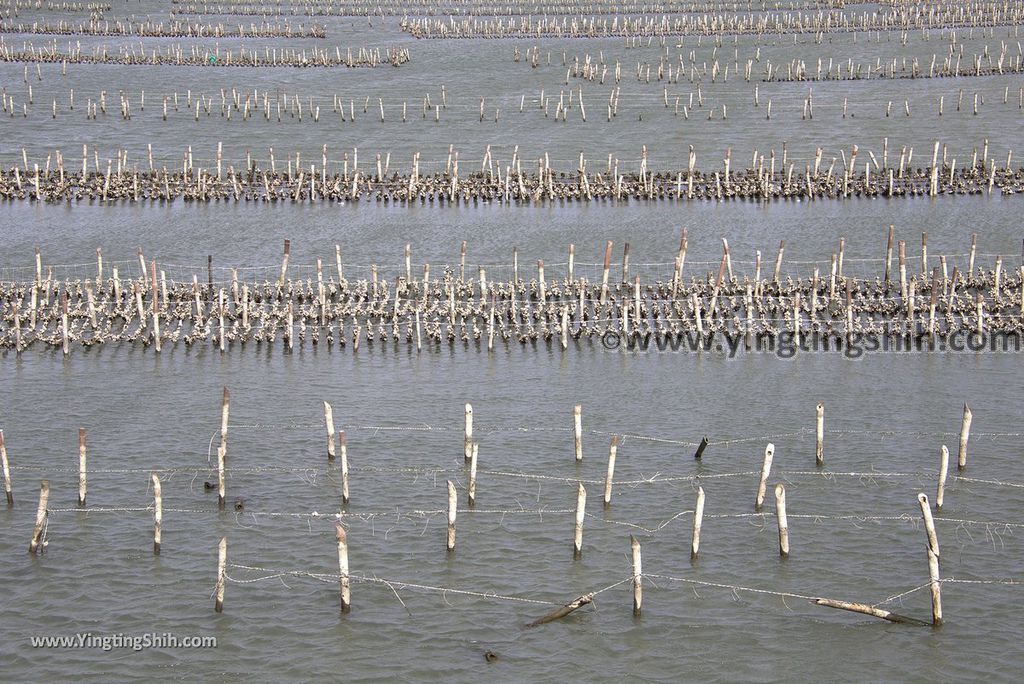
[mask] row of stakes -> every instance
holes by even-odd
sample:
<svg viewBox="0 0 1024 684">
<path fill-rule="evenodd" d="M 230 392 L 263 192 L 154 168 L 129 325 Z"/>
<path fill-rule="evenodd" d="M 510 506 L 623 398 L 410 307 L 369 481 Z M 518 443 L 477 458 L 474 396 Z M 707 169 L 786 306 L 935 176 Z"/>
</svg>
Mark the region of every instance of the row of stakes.
<svg viewBox="0 0 1024 684">
<path fill-rule="evenodd" d="M 932 607 L 932 625 L 942 624 L 942 615 L 938 540 L 928 498 L 923 492 L 917 496 L 927 534 L 927 555 Z M 336 431 L 331 404 L 324 402 L 328 460 L 333 461 L 340 454 L 343 505 L 349 504 L 348 465 L 345 431 Z M 469 468 L 468 505 L 475 505 L 478 444 L 473 437 L 473 408 L 468 402 L 465 406 L 464 442 L 465 460 Z M 225 508 L 226 461 L 230 391 L 225 387 L 223 391 L 217 482 L 219 509 Z M 921 621 L 867 604 L 818 598 L 816 604 L 856 612 L 899 623 L 927 624 Z M 347 535 L 341 524 L 335 524 L 338 549 L 341 610 L 348 613 L 351 606 Z M 42 553 L 48 543 L 42 539 L 48 521 L 49 480 L 42 480 L 36 518 L 29 549 L 30 554 Z M 779 554 L 786 559 L 790 552 L 785 485 L 778 483 L 774 488 Z M 642 603 L 642 583 L 641 544 L 630 534 L 632 558 L 633 613 L 640 616 Z M 449 554 L 455 552 L 458 493 L 455 484 L 450 479 L 447 483 L 447 515 L 446 548 Z M 583 527 L 587 492 L 581 482 L 578 487 L 573 540 L 573 554 L 576 559 L 582 558 Z M 154 495 L 154 554 L 160 555 L 163 504 L 161 482 L 154 472 L 151 476 Z M 215 611 L 223 612 L 227 562 L 227 537 L 222 537 L 219 544 Z M 760 512 L 765 500 L 775 447 L 771 442 L 766 447 L 755 500 L 755 510 Z M 698 559 L 705 498 L 704 488 L 698 487 L 691 542 L 691 561 Z M 79 507 L 86 507 L 87 485 L 86 428 L 79 428 Z M 965 403 L 959 437 L 958 470 L 965 470 L 972 415 L 970 408 Z M 602 503 L 607 507 L 611 502 L 615 462 L 619 439 L 617 435 L 611 439 Z M 543 624 L 562 617 L 591 602 L 594 594 L 586 594 L 575 599 L 554 612 L 539 619 L 533 625 Z M 824 403 L 816 405 L 816 466 L 824 466 Z M 937 512 L 942 510 L 950 452 L 943 444 L 935 504 Z M 582 405 L 573 408 L 574 451 L 576 462 L 582 462 Z M 6 446 L 0 429 L 0 453 L 8 508 L 14 504 Z M 694 454 L 695 459 L 701 459 L 710 443 L 705 435 Z"/>
</svg>

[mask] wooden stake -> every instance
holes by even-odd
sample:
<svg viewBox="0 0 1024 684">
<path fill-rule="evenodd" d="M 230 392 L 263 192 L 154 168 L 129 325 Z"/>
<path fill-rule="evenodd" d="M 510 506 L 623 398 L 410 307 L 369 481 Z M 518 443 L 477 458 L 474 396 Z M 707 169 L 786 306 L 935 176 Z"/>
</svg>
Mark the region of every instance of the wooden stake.
<svg viewBox="0 0 1024 684">
<path fill-rule="evenodd" d="M 886 252 L 885 276 L 884 279 L 885 285 L 888 286 L 890 282 L 891 266 L 895 229 L 894 225 L 890 225 L 889 229 Z"/>
<path fill-rule="evenodd" d="M 604 489 L 604 496 L 603 501 L 605 506 L 610 505 L 611 501 L 614 472 L 615 463 L 619 439 L 619 435 L 614 435 L 611 440 L 609 452 L 608 463 Z"/>
<path fill-rule="evenodd" d="M 709 443 L 708 436 L 703 436 L 694 455 L 694 459 L 701 459 L 704 452 Z"/>
<path fill-rule="evenodd" d="M 49 480 L 42 480 L 40 486 L 40 494 L 35 523 L 29 549 L 30 554 L 34 554 L 42 550 L 40 546 L 42 534 L 47 522 L 48 512 L 47 506 L 49 495 Z M 42 547 L 45 548 L 46 542 L 42 542 Z"/>
<path fill-rule="evenodd" d="M 13 507 L 13 497 L 11 479 L 9 470 L 9 466 L 4 437 L 2 428 L 0 431 L 0 464 L 2 467 L 4 482 L 4 488 L 6 496 L 7 504 L 9 508 Z"/>
<path fill-rule="evenodd" d="M 947 446 L 942 444 L 941 449 L 940 465 L 935 505 L 937 513 L 942 510 L 944 499 L 944 493 L 948 470 L 949 456 L 949 452 Z"/>
<path fill-rule="evenodd" d="M 705 501 L 705 493 L 702 487 L 698 487 L 697 500 L 694 515 L 694 519 L 691 546 L 691 552 L 690 557 L 692 562 L 698 558 L 702 523 Z"/>
<path fill-rule="evenodd" d="M 942 623 L 941 588 L 939 572 L 939 551 L 937 537 L 927 497 L 924 493 L 919 493 L 918 498 L 927 533 L 927 550 L 932 607 L 932 626 L 940 626 Z"/>
<path fill-rule="evenodd" d="M 972 413 L 967 404 L 965 402 L 963 411 L 962 424 L 959 439 L 958 466 L 958 470 L 964 470 L 967 462 L 967 445 L 969 437 L 972 419 Z"/>
<path fill-rule="evenodd" d="M 278 282 L 278 287 L 283 287 L 286 281 L 286 277 L 289 259 L 290 257 L 290 239 L 284 239 L 284 252 L 280 275 Z"/>
<path fill-rule="evenodd" d="M 226 537 L 222 537 L 219 543 L 218 550 L 218 567 L 217 571 L 215 611 L 219 614 L 223 612 L 224 593 L 225 589 L 227 555 L 227 541 Z"/>
<path fill-rule="evenodd" d="M 455 548 L 456 518 L 457 512 L 457 495 L 455 486 L 450 480 L 447 481 L 448 503 L 447 518 L 448 522 L 447 527 L 447 543 L 446 548 L 449 553 L 453 552 Z"/>
<path fill-rule="evenodd" d="M 586 594 L 542 617 L 527 625 L 528 629 L 552 622 L 568 615 L 577 609 L 592 602 L 593 594 Z"/>
<path fill-rule="evenodd" d="M 473 409 L 471 404 L 465 403 L 465 410 L 464 445 L 464 457 L 466 462 L 470 461 L 472 454 L 473 432 Z"/>
<path fill-rule="evenodd" d="M 585 515 L 585 509 L 587 494 L 582 482 L 578 486 L 576 509 L 575 514 L 574 539 L 574 559 L 578 559 L 582 557 L 583 526 Z"/>
<path fill-rule="evenodd" d="M 217 453 L 218 459 L 218 506 L 219 510 L 224 510 L 225 506 L 226 485 L 225 478 L 225 472 L 226 452 L 224 446 L 220 446 Z"/>
<path fill-rule="evenodd" d="M 602 278 L 602 287 L 600 295 L 600 303 L 603 307 L 607 298 L 610 267 L 612 248 L 612 241 L 606 241 L 606 246 L 603 265 Z"/>
<path fill-rule="evenodd" d="M 780 241 L 774 272 L 773 280 L 777 285 L 779 282 L 781 267 L 783 259 L 785 243 L 784 239 Z"/>
<path fill-rule="evenodd" d="M 333 411 L 331 406 L 328 402 L 324 401 L 324 410 L 327 435 L 327 452 L 328 460 L 334 460 L 336 455 L 335 448 L 335 428 L 333 418 Z"/>
<path fill-rule="evenodd" d="M 865 604 L 821 598 L 811 601 L 817 605 L 859 613 L 875 617 L 896 623 L 919 625 L 928 625 L 926 622 L 894 613 Z"/>
<path fill-rule="evenodd" d="M 918 499 L 921 506 L 928 542 L 929 549 L 933 550 L 937 557 L 940 555 L 937 535 L 934 524 L 934 520 L 930 509 L 926 495 L 920 492 Z"/>
<path fill-rule="evenodd" d="M 81 507 L 86 505 L 87 489 L 87 466 L 86 431 L 84 427 L 79 427 L 79 481 L 78 504 Z"/>
<path fill-rule="evenodd" d="M 161 528 L 162 524 L 162 492 L 161 483 L 157 475 L 154 472 L 151 477 L 154 495 L 154 529 L 153 536 L 154 544 L 153 549 L 154 555 L 160 555 L 161 547 L 162 532 Z"/>
<path fill-rule="evenodd" d="M 824 421 L 824 403 L 819 403 L 816 408 L 816 464 L 819 468 L 824 465 L 823 456 Z"/>
<path fill-rule="evenodd" d="M 344 529 L 341 525 L 336 523 L 335 530 L 338 548 L 339 570 L 340 604 L 341 613 L 346 613 L 350 612 L 350 589 L 349 566 L 347 540 L 347 536 Z"/>
<path fill-rule="evenodd" d="M 475 505 L 476 484 L 478 459 L 478 443 L 474 442 L 472 446 L 472 453 L 470 463 L 470 469 L 467 500 L 470 507 Z"/>
<path fill-rule="evenodd" d="M 223 388 L 222 403 L 221 437 L 220 450 L 226 459 L 228 427 L 229 413 L 230 393 L 227 387 Z"/>
<path fill-rule="evenodd" d="M 341 430 L 338 434 L 338 445 L 341 449 L 341 504 L 347 506 L 348 504 L 348 439 L 345 435 L 345 431 Z"/>
<path fill-rule="evenodd" d="M 776 485 L 775 489 L 776 509 L 778 528 L 780 557 L 784 558 L 789 558 L 789 546 L 788 523 L 786 508 L 785 487 L 781 483 Z"/>
<path fill-rule="evenodd" d="M 765 448 L 762 468 L 755 500 L 755 511 L 761 511 L 766 493 L 766 485 L 770 472 L 774 454 L 774 443 L 769 443 Z"/>
<path fill-rule="evenodd" d="M 633 571 L 633 615 L 638 618 L 641 614 L 642 604 L 642 569 L 641 546 L 638 540 L 632 535 L 630 535 Z"/>
<path fill-rule="evenodd" d="M 582 445 L 582 419 L 581 415 L 582 409 L 582 405 L 575 405 L 573 413 L 574 419 L 574 436 L 575 458 L 576 462 L 581 462 L 583 458 Z"/>
<path fill-rule="evenodd" d="M 69 354 L 70 350 L 69 323 L 69 306 L 67 292 L 61 294 L 62 316 L 62 323 L 61 327 L 62 339 L 62 351 L 65 356 Z"/>
</svg>

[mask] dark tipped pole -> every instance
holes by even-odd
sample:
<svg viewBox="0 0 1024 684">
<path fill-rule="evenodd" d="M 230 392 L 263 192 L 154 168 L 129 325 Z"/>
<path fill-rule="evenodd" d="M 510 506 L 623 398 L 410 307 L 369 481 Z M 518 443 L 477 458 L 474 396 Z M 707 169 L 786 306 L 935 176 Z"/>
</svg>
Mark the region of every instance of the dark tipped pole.
<svg viewBox="0 0 1024 684">
<path fill-rule="evenodd" d="M 694 455 L 694 459 L 701 459 L 704 452 L 709 443 L 708 437 L 704 436 L 701 441 Z"/>
</svg>

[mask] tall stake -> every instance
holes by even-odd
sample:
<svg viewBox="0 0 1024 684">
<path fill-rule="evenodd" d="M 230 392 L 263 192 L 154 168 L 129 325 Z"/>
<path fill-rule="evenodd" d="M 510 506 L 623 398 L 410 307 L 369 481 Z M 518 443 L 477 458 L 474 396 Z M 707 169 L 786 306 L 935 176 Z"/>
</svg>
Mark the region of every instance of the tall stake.
<svg viewBox="0 0 1024 684">
<path fill-rule="evenodd" d="M 346 532 L 341 525 L 336 523 L 335 531 L 338 548 L 339 570 L 340 604 L 342 613 L 348 613 L 350 610 L 350 589 L 349 566 L 347 539 Z"/>
</svg>

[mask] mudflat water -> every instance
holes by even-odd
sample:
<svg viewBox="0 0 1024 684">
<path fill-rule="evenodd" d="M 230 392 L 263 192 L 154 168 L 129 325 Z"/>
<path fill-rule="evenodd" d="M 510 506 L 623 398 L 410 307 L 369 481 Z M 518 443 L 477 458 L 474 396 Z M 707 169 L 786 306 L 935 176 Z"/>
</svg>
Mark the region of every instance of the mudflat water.
<svg viewBox="0 0 1024 684">
<path fill-rule="evenodd" d="M 0 421 L 12 467 L 15 507 L 0 510 L 1 648 L 5 680 L 304 680 L 341 677 L 358 681 L 634 679 L 645 681 L 1015 680 L 1024 665 L 1020 603 L 1024 518 L 1020 354 L 808 354 L 628 353 L 589 343 L 479 346 L 474 342 L 414 348 L 379 341 L 359 348 L 234 345 L 224 354 L 209 346 L 76 348 L 70 356 L 38 347 L 0 356 Z M 485 145 L 550 150 L 561 159 L 637 158 L 644 143 L 665 167 L 681 167 L 691 135 L 716 160 L 726 147 L 771 149 L 790 139 L 803 160 L 828 142 L 828 158 L 852 144 L 929 147 L 938 135 L 961 157 L 988 137 L 1001 156 L 1020 136 L 1019 110 L 1000 96 L 1020 79 L 971 79 L 965 88 L 990 91 L 988 110 L 940 122 L 923 109 L 954 81 L 822 84 L 814 123 L 800 119 L 803 84 L 771 84 L 791 100 L 790 113 L 756 129 L 742 124 L 750 84 L 731 81 L 708 88 L 731 103 L 727 122 L 692 117 L 690 133 L 660 104 L 660 87 L 632 82 L 651 113 L 641 125 L 517 118 L 520 93 L 558 89 L 565 69 L 532 70 L 511 60 L 512 41 L 416 41 L 397 31 L 397 19 L 326 19 L 329 45 L 403 45 L 413 50 L 408 66 L 363 71 L 163 69 L 71 65 L 63 81 L 57 65 L 44 65 L 33 115 L 1 118 L 3 164 L 87 143 L 143 160 L 147 141 L 179 163 L 184 144 L 212 151 L 219 139 L 237 162 L 248 147 L 298 151 L 318 163 L 320 146 L 443 158 L 452 142 L 479 160 Z M 36 245 L 47 264 L 79 278 L 94 277 L 95 247 L 128 270 L 139 246 L 178 278 L 204 277 L 209 254 L 220 280 L 236 265 L 273 279 L 285 237 L 292 241 L 292 273 L 315 277 L 315 259 L 331 264 L 338 243 L 351 277 L 367 277 L 371 263 L 392 277 L 404 268 L 404 244 L 411 243 L 414 263 L 457 267 L 460 243 L 468 241 L 467 268 L 486 265 L 489 277 L 510 277 L 513 246 L 525 272 L 540 258 L 557 277 L 569 243 L 577 245 L 578 272 L 597 279 L 605 241 L 630 242 L 635 270 L 667 279 L 682 225 L 690 229 L 689 269 L 701 276 L 717 263 L 725 236 L 740 272 L 749 272 L 757 249 L 768 263 L 786 239 L 785 274 L 806 277 L 846 240 L 846 269 L 857 276 L 882 276 L 886 231 L 893 224 L 916 265 L 920 232 L 928 232 L 929 258 L 964 267 L 973 232 L 982 262 L 1003 254 L 1006 269 L 1020 267 L 1019 199 L 993 196 L 886 201 L 395 206 L 379 204 L 3 204 L 3 280 L 31 279 Z M 332 91 L 417 101 L 443 83 L 464 102 L 463 117 L 432 128 L 423 122 L 333 124 L 160 120 L 157 93 L 237 86 L 318 94 L 328 110 Z M 810 605 L 817 596 L 869 603 L 925 620 L 930 617 L 925 539 L 916 493 L 934 497 L 941 444 L 956 452 L 963 403 L 974 411 L 967 470 L 950 477 L 938 527 L 945 622 L 939 629 L 894 624 Z M 339 466 L 326 461 L 322 403 L 326 399 L 347 436 L 352 498 L 344 509 L 353 578 L 351 614 L 339 614 L 334 516 L 342 510 Z M 147 88 L 147 112 L 132 121 L 87 121 L 77 110 L 52 121 L 44 104 L 73 85 L 79 92 Z M 153 633 L 217 637 L 216 649 L 33 649 L 31 636 Z M 760 514 L 752 506 L 766 443 L 776 444 L 771 483 L 786 484 L 792 556 L 779 559 L 772 496 Z M 228 510 L 218 513 L 213 481 L 222 387 L 230 387 Z M 462 427 L 464 403 L 473 404 L 480 465 L 476 508 L 466 507 Z M 41 478 L 52 483 L 45 554 L 27 554 Z M 77 427 L 88 428 L 89 506 L 77 511 Z M 630 534 L 643 544 L 643 616 L 632 616 Z M 549 41 L 540 49 L 605 52 L 637 61 L 621 41 Z M 150 473 L 162 472 L 163 553 L 153 556 Z M 596 591 L 595 603 L 564 619 L 529 630 L 524 625 L 582 594 Z M 589 491 L 582 560 L 571 557 L 577 481 Z M 213 612 L 218 540 L 229 542 L 225 611 Z M 688 556 L 697 485 L 707 497 L 699 561 Z M 458 485 L 457 549 L 444 549 L 448 479 Z M 612 505 L 600 505 L 611 435 L 621 435 Z M 826 404 L 825 468 L 814 466 L 814 407 Z M 504 98 L 500 124 L 482 125 L 473 113 L 482 96 Z M 908 121 L 883 117 L 886 99 L 922 100 Z M 584 460 L 573 461 L 572 406 L 583 405 Z M 865 112 L 853 122 L 838 115 L 843 89 L 854 91 Z M 0 74 L 10 93 L 24 88 L 21 65 L 3 64 Z M 827 49 L 808 44 L 778 48 L 784 56 Z M 166 4 L 150 2 L 131 12 L 167 12 Z M 692 455 L 705 434 L 712 442 L 699 462 Z M 888 52 L 934 50 L 913 41 Z"/>
</svg>

